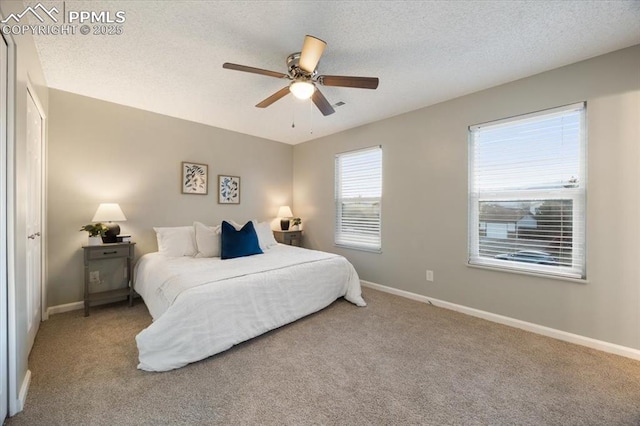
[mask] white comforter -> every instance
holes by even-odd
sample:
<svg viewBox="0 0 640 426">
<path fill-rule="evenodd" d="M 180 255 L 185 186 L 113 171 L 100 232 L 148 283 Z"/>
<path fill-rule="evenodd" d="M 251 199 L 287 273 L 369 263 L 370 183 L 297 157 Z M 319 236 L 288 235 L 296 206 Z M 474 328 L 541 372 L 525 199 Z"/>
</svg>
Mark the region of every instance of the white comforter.
<svg viewBox="0 0 640 426">
<path fill-rule="evenodd" d="M 359 306 L 367 306 L 361 295 L 359 278 L 353 267 L 343 256 L 282 245 L 278 245 L 267 250 L 264 254 L 227 260 L 216 258 L 169 258 L 157 253 L 151 253 L 142 257 L 136 266 L 135 289 L 143 298 L 154 320 L 152 324 L 136 336 L 139 352 L 139 368 L 148 371 L 164 371 L 177 368 L 223 351 L 237 344 L 324 308 L 341 296 Z"/>
</svg>

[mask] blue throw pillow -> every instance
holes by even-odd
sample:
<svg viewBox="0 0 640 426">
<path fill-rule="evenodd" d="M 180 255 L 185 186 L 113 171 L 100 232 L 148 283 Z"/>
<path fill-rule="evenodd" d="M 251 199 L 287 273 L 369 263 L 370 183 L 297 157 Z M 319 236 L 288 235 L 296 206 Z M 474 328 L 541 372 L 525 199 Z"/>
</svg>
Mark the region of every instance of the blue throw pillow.
<svg viewBox="0 0 640 426">
<path fill-rule="evenodd" d="M 259 254 L 264 253 L 260 248 L 258 238 L 252 221 L 247 222 L 238 232 L 232 225 L 225 221 L 222 222 L 221 245 L 221 259 L 229 259 Z"/>
</svg>

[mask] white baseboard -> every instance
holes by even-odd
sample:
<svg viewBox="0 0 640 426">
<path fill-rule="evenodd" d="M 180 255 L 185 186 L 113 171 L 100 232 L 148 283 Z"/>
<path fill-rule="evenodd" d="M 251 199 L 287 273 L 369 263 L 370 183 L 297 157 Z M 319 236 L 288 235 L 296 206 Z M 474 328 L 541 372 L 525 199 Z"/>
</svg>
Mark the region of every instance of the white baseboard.
<svg viewBox="0 0 640 426">
<path fill-rule="evenodd" d="M 57 314 L 70 311 L 82 309 L 84 308 L 84 301 L 80 301 L 61 305 L 52 306 L 47 308 L 47 317 L 51 315 Z"/>
<path fill-rule="evenodd" d="M 10 404 L 10 410 L 9 415 L 12 416 L 16 415 L 24 409 L 25 404 L 28 392 L 30 386 L 31 376 L 32 375 L 30 370 L 27 370 L 23 381 L 21 385 L 17 400 L 15 400 L 13 404 Z"/>
<path fill-rule="evenodd" d="M 19 394 L 19 411 L 22 411 L 24 408 L 28 392 L 30 385 L 32 375 L 31 370 L 27 369 Z"/>
<path fill-rule="evenodd" d="M 46 318 L 43 317 L 43 320 L 47 319 L 51 315 L 67 312 L 71 311 L 84 309 L 84 301 L 79 301 L 66 304 L 53 306 L 46 309 Z M 124 296 L 115 296 L 117 297 L 102 300 L 97 303 L 94 303 L 90 306 L 99 306 L 105 304 L 113 303 L 114 301 L 121 300 Z"/>
<path fill-rule="evenodd" d="M 603 341 L 547 327 L 532 323 L 484 311 L 444 301 L 402 290 L 362 280 L 361 281 L 363 286 L 410 299 L 455 311 L 490 321 L 517 328 L 545 336 L 595 349 L 633 359 L 640 360 L 640 350 Z"/>
</svg>

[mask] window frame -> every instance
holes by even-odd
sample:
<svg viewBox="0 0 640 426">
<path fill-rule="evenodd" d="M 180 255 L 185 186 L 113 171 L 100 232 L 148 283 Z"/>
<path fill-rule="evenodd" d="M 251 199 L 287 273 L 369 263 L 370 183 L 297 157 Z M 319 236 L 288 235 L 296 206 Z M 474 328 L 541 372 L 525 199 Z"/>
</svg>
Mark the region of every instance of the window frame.
<svg viewBox="0 0 640 426">
<path fill-rule="evenodd" d="M 338 247 L 377 253 L 382 253 L 382 223 L 383 171 L 383 153 L 381 144 L 374 146 L 335 154 L 334 161 L 334 245 Z M 366 153 L 378 150 L 380 157 L 379 161 L 380 191 L 379 196 L 371 197 L 338 197 L 341 193 L 342 177 L 340 164 L 340 160 L 346 156 L 352 156 L 361 153 Z M 376 244 L 359 243 L 355 241 L 350 241 L 340 229 L 343 222 L 342 207 L 344 203 L 356 199 L 359 201 L 371 203 L 377 203 L 379 207 L 378 218 L 378 231 Z"/>
<path fill-rule="evenodd" d="M 587 274 L 586 255 L 587 251 L 586 234 L 587 168 L 587 102 L 577 103 L 470 126 L 468 128 L 468 232 L 467 265 L 477 267 L 484 267 L 506 271 L 532 274 L 564 279 L 586 281 Z M 477 189 L 474 180 L 476 176 L 475 153 L 476 144 L 475 137 L 479 129 L 521 123 L 526 120 L 549 118 L 553 115 L 578 112 L 580 117 L 579 130 L 579 186 L 574 188 L 554 188 L 534 190 L 528 189 L 509 189 L 497 191 L 484 191 Z M 550 201 L 554 200 L 572 200 L 572 223 L 571 266 L 559 265 L 555 266 L 497 259 L 480 255 L 480 202 Z"/>
</svg>

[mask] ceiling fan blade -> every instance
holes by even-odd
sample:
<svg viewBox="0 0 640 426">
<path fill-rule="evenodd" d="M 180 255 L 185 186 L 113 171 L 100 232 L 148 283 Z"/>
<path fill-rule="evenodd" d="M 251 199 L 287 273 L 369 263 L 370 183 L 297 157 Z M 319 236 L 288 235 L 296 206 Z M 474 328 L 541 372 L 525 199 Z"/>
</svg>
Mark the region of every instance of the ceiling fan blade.
<svg viewBox="0 0 640 426">
<path fill-rule="evenodd" d="M 289 88 L 289 86 L 284 87 L 284 88 L 273 94 L 256 105 L 256 107 L 261 108 L 265 108 L 269 106 L 283 97 L 290 93 Z"/>
<path fill-rule="evenodd" d="M 258 74 L 278 78 L 288 78 L 287 74 L 258 68 L 241 65 L 227 62 L 223 64 L 223 68 L 228 69 L 246 72 Z"/>
<path fill-rule="evenodd" d="M 326 46 L 326 42 L 310 35 L 306 35 L 304 41 L 299 61 L 299 67 L 303 70 L 309 73 L 313 73 L 316 68 L 322 54 Z"/>
<path fill-rule="evenodd" d="M 323 75 L 318 77 L 317 80 L 320 84 L 327 86 L 349 87 L 353 88 L 376 89 L 379 83 L 379 79 L 374 77 L 362 77 L 340 76 Z"/>
<path fill-rule="evenodd" d="M 326 116 L 334 113 L 335 111 L 328 101 L 320 91 L 317 88 L 312 96 L 312 101 L 318 108 L 324 116 Z"/>
</svg>

